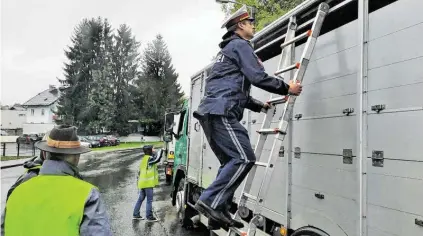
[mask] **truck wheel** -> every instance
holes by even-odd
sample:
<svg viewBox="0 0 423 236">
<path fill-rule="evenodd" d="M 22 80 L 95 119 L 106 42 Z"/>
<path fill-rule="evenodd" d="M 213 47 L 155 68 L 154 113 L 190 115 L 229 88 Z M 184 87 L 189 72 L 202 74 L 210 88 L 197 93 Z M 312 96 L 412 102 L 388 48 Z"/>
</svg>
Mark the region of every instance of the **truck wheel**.
<svg viewBox="0 0 423 236">
<path fill-rule="evenodd" d="M 166 182 L 167 184 L 171 184 L 172 180 L 172 176 L 170 175 L 166 175 Z"/>
<path fill-rule="evenodd" d="M 185 208 L 184 190 L 185 178 L 181 178 L 179 182 L 178 187 L 176 193 L 176 204 L 177 214 L 179 221 L 182 225 L 183 228 L 190 229 L 194 228 L 194 225 L 192 220 L 191 219 L 192 216 L 195 211 L 194 212 L 188 204 Z"/>
<path fill-rule="evenodd" d="M 321 230 L 313 227 L 308 226 L 308 227 L 301 228 L 295 231 L 291 236 L 328 236 L 330 235 Z"/>
</svg>

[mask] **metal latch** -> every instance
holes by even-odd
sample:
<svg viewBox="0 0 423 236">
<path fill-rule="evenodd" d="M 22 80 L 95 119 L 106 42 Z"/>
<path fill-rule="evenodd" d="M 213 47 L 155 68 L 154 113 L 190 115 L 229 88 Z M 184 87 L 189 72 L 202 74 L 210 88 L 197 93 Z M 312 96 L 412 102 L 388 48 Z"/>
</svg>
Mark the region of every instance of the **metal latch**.
<svg viewBox="0 0 423 236">
<path fill-rule="evenodd" d="M 352 149 L 343 149 L 343 163 L 346 164 L 353 164 L 353 158 L 352 160 L 353 155 L 352 153 Z"/>
<path fill-rule="evenodd" d="M 415 224 L 419 226 L 423 227 L 423 220 L 420 220 L 416 218 L 415 220 Z"/>
<path fill-rule="evenodd" d="M 301 118 L 302 118 L 302 114 L 297 114 L 293 117 L 295 117 L 296 120 L 297 118 L 297 120 Z"/>
<path fill-rule="evenodd" d="M 254 125 L 256 123 L 256 119 L 253 119 L 252 122 Z"/>
<path fill-rule="evenodd" d="M 343 110 L 343 114 L 346 114 L 347 116 L 352 113 L 354 113 L 354 108 L 347 108 Z"/>
<path fill-rule="evenodd" d="M 383 167 L 384 165 L 384 153 L 383 151 L 379 151 L 375 150 L 373 151 L 372 152 L 372 165 L 378 167 Z"/>
<path fill-rule="evenodd" d="M 371 110 L 374 111 L 376 111 L 378 114 L 382 109 L 383 111 L 386 107 L 385 104 L 377 104 L 379 105 L 375 105 L 371 106 Z"/>
<path fill-rule="evenodd" d="M 279 157 L 284 157 L 284 146 L 281 146 L 279 152 Z"/>
<path fill-rule="evenodd" d="M 294 150 L 294 157 L 299 159 L 301 155 L 301 151 L 300 147 L 295 147 Z"/>
</svg>

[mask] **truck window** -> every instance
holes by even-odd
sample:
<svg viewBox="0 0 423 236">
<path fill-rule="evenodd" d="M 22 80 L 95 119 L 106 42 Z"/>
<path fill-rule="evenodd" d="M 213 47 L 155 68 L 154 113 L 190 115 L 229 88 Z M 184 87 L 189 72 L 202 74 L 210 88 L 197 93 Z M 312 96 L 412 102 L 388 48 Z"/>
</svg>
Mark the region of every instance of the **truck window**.
<svg viewBox="0 0 423 236">
<path fill-rule="evenodd" d="M 183 133 L 183 129 L 182 131 L 183 127 L 184 119 L 186 111 L 185 109 L 184 111 L 182 111 L 179 118 L 178 129 L 178 136 L 181 136 Z"/>
</svg>

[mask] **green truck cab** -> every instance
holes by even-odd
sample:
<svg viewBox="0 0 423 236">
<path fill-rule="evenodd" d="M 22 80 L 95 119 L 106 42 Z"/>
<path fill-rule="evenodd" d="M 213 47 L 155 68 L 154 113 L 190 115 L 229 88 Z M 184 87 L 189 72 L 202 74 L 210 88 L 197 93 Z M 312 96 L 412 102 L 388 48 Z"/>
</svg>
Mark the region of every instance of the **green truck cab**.
<svg viewBox="0 0 423 236">
<path fill-rule="evenodd" d="M 172 204 L 175 206 L 177 202 L 178 194 L 179 191 L 179 197 L 182 197 L 181 194 L 184 188 L 186 171 L 187 171 L 186 165 L 188 144 L 188 126 L 189 104 L 189 100 L 185 100 L 183 104 L 182 108 L 177 116 L 179 120 L 175 120 L 174 123 L 176 127 L 172 131 L 168 130 L 167 135 L 170 139 L 175 139 L 173 171 L 173 176 L 172 185 L 173 187 L 171 195 L 172 197 Z"/>
</svg>

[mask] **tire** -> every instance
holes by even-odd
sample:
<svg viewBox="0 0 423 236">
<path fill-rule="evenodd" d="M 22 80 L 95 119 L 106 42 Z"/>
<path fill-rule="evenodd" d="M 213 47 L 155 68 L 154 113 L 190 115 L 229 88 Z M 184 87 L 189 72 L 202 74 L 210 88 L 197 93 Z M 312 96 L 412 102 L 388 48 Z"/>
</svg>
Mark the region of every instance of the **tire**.
<svg viewBox="0 0 423 236">
<path fill-rule="evenodd" d="M 295 231 L 291 236 L 328 236 L 330 235 L 321 230 L 313 227 L 303 227 L 305 228 L 301 228 Z"/>
<path fill-rule="evenodd" d="M 177 215 L 178 219 L 181 224 L 182 227 L 186 229 L 192 229 L 194 228 L 194 224 L 192 220 L 191 219 L 192 216 L 194 216 L 195 210 L 191 209 L 191 207 L 187 205 L 185 208 L 185 204 L 184 193 L 185 178 L 181 178 L 179 181 L 178 186 L 176 193 L 176 204 L 175 204 L 177 211 Z"/>
<path fill-rule="evenodd" d="M 166 182 L 167 184 L 171 184 L 172 180 L 172 176 L 170 175 L 166 175 Z"/>
</svg>

